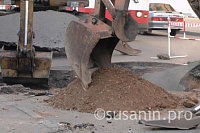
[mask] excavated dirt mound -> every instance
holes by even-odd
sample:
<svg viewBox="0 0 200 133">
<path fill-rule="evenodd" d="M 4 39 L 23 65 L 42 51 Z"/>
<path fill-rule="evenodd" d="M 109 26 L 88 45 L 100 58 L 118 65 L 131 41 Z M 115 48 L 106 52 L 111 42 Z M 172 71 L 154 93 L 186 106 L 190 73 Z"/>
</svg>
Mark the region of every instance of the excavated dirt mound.
<svg viewBox="0 0 200 133">
<path fill-rule="evenodd" d="M 182 85 L 187 89 L 184 91 L 190 91 L 194 89 L 196 89 L 200 90 L 200 65 L 198 65 L 195 67 L 187 73 L 185 75 L 180 81 L 180 84 Z"/>
<path fill-rule="evenodd" d="M 132 111 L 154 110 L 158 109 L 171 108 L 176 108 L 177 104 L 180 99 L 170 94 L 163 89 L 137 76 L 132 72 L 128 70 L 115 65 L 114 66 L 100 69 L 93 74 L 92 78 L 92 82 L 86 92 L 81 86 L 81 82 L 79 79 L 75 79 L 68 87 L 52 97 L 47 101 L 56 108 L 77 110 L 83 112 L 94 112 L 98 108 L 103 108 L 104 110 L 115 111 L 119 110 Z"/>
</svg>

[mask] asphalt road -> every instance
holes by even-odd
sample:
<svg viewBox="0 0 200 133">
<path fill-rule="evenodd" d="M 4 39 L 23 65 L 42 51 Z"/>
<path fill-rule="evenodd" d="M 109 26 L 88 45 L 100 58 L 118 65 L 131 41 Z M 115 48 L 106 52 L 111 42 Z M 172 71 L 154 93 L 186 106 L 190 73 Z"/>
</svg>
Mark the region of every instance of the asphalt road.
<svg viewBox="0 0 200 133">
<path fill-rule="evenodd" d="M 136 49 L 140 49 L 142 52 L 136 56 L 131 56 L 125 55 L 117 51 L 114 51 L 112 58 L 112 62 L 114 63 L 119 62 L 154 62 L 167 63 L 171 63 L 183 65 L 187 64 L 189 62 L 199 61 L 200 57 L 199 53 L 200 49 L 200 41 L 184 40 L 177 39 L 173 38 L 171 38 L 171 56 L 180 56 L 187 55 L 187 57 L 183 58 L 176 58 L 169 60 L 158 60 L 151 57 L 155 57 L 159 54 L 167 54 L 168 52 L 168 42 L 167 31 L 163 30 L 165 31 L 153 31 L 153 33 L 148 35 L 140 35 L 140 34 L 136 37 L 135 41 L 127 43 L 131 46 L 131 47 Z M 200 39 L 200 28 L 189 28 L 186 32 L 186 37 L 191 38 L 195 38 Z M 64 58 L 60 61 L 53 60 L 53 61 L 52 65 L 54 69 L 56 66 L 63 67 L 70 66 L 66 58 Z M 182 31 L 180 31 L 180 33 L 176 35 L 178 36 L 183 36 Z M 196 19 L 192 21 L 194 21 L 197 23 L 200 21 Z"/>
<path fill-rule="evenodd" d="M 153 132 L 160 133 L 200 133 L 200 126 L 196 129 L 188 130 L 174 130 L 154 128 L 145 127 L 144 125 L 138 125 L 139 115 L 137 115 L 137 118 L 129 117 L 131 119 L 123 120 L 123 116 L 122 114 L 121 121 L 119 116 L 116 117 L 116 120 L 113 119 L 108 121 L 105 119 L 101 120 L 97 120 L 94 116 L 94 114 L 84 113 L 79 112 L 75 111 L 67 111 L 63 110 L 55 109 L 48 105 L 42 100 L 48 99 L 47 96 L 36 97 L 32 96 L 25 96 L 21 94 L 16 95 L 0 95 L 0 132 L 3 133 L 92 133 L 93 130 L 96 133 L 155 133 Z M 94 128 L 81 129 L 77 129 L 73 132 L 65 128 L 60 123 L 70 123 L 71 125 L 75 124 L 90 123 L 94 124 Z M 99 115 L 102 116 L 102 114 Z"/>
<path fill-rule="evenodd" d="M 59 122 L 72 123 L 70 124 L 85 123 L 93 123 L 95 126 L 95 128 L 83 130 L 77 130 L 73 132 L 78 133 L 90 133 L 94 130 L 94 133 L 155 133 L 196 133 L 200 132 L 200 128 L 195 129 L 191 130 L 180 130 L 158 129 L 146 127 L 138 124 L 138 120 L 113 120 L 108 123 L 106 119 L 100 120 L 95 119 L 94 114 L 82 113 L 75 111 L 66 111 L 62 110 L 54 109 L 43 102 L 43 100 L 49 98 L 45 96 L 41 97 L 34 97 L 19 95 L 0 95 L 0 110 L 0 132 L 9 133 L 17 133 L 15 132 L 25 133 L 29 132 L 36 133 L 72 133 L 72 131 L 64 129 L 63 126 L 59 124 Z M 183 64 L 189 61 L 194 61 L 198 59 L 198 55 L 199 47 L 197 43 L 193 41 L 187 41 L 177 40 L 173 39 L 174 43 L 172 51 L 174 55 L 184 54 L 188 54 L 188 57 L 183 59 L 179 58 L 168 61 L 162 60 L 152 60 L 151 57 L 157 54 L 166 52 L 167 37 L 165 32 L 156 32 L 151 35 L 138 35 L 138 36 L 135 42 L 129 44 L 134 47 L 143 51 L 140 55 L 136 56 L 130 56 L 122 55 L 121 53 L 115 52 L 113 56 L 113 62 L 136 61 L 147 62 L 145 61 L 154 62 L 167 62 Z M 166 81 L 164 86 L 169 85 L 172 89 L 173 83 L 171 82 L 176 82 L 176 86 L 181 73 L 189 69 L 190 65 L 168 69 L 162 72 L 148 74 L 144 77 L 151 81 L 153 79 L 157 81 L 156 78 Z M 69 65 L 66 58 L 62 58 L 62 60 L 54 60 L 52 65 L 54 69 L 65 69 Z M 169 81 L 164 79 L 172 77 Z M 162 85 L 163 82 L 158 82 Z M 179 71 L 179 74 L 175 72 Z M 178 42 L 181 41 L 182 43 Z"/>
<path fill-rule="evenodd" d="M 168 42 L 167 31 L 153 31 L 153 33 L 149 35 L 138 35 L 135 41 L 134 42 L 130 42 L 129 45 L 134 48 L 142 50 L 142 54 L 141 52 L 138 56 L 132 56 L 122 55 L 122 54 L 118 52 L 114 52 L 112 60 L 114 62 L 130 62 L 134 61 L 145 62 L 158 62 L 167 63 L 184 64 L 188 62 L 192 62 L 196 61 L 200 59 L 199 55 L 200 47 L 200 41 L 183 40 L 172 38 L 171 39 L 171 56 L 180 56 L 187 55 L 187 57 L 185 58 L 177 58 L 169 60 L 160 60 L 150 58 L 152 57 L 156 57 L 158 53 L 159 54 L 167 54 L 168 52 Z M 199 28 L 199 33 L 196 31 L 187 31 L 186 36 L 186 37 L 191 38 L 200 38 L 200 30 Z M 177 34 L 177 36 L 183 36 L 183 34 Z"/>
</svg>

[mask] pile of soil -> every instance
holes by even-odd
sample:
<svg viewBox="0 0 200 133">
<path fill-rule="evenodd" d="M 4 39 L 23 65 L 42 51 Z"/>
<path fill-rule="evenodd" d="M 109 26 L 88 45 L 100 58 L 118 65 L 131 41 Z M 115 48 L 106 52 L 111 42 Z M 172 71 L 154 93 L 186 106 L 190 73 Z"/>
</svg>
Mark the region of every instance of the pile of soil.
<svg viewBox="0 0 200 133">
<path fill-rule="evenodd" d="M 94 112 L 97 108 L 101 108 L 105 110 L 114 111 L 120 110 L 123 111 L 144 111 L 161 109 L 168 108 L 176 108 L 178 103 L 180 99 L 167 92 L 163 89 L 139 77 L 131 71 L 116 65 L 109 67 L 105 67 L 100 69 L 93 74 L 92 78 L 92 82 L 89 86 L 89 88 L 85 91 L 82 87 L 80 79 L 75 79 L 67 88 L 61 91 L 57 94 L 50 98 L 47 102 L 56 108 L 71 110 L 77 110 L 83 112 Z"/>
</svg>

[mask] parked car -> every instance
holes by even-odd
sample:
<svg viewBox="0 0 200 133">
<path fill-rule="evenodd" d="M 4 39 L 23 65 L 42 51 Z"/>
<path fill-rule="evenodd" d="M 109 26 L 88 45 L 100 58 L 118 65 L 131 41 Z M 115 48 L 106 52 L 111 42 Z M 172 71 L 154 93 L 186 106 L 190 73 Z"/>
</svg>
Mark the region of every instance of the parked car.
<svg viewBox="0 0 200 133">
<path fill-rule="evenodd" d="M 180 12 L 175 11 L 173 7 L 169 4 L 161 3 L 150 3 L 149 6 L 149 16 L 148 31 L 145 32 L 147 33 L 151 33 L 153 29 L 154 30 L 167 30 L 168 20 L 168 16 L 170 16 L 171 21 L 178 22 L 183 22 L 183 14 Z M 184 28 L 179 26 L 178 26 L 175 26 L 171 27 L 171 35 L 174 36 L 182 29 Z"/>
</svg>

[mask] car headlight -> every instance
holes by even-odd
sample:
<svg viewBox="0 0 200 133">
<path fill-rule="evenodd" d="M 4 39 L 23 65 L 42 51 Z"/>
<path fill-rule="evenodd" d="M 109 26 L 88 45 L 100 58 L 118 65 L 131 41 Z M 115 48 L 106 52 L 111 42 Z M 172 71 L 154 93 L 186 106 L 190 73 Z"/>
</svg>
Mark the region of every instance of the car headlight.
<svg viewBox="0 0 200 133">
<path fill-rule="evenodd" d="M 136 13 L 136 15 L 139 19 L 142 15 L 142 11 L 141 13 L 140 11 Z"/>
</svg>

